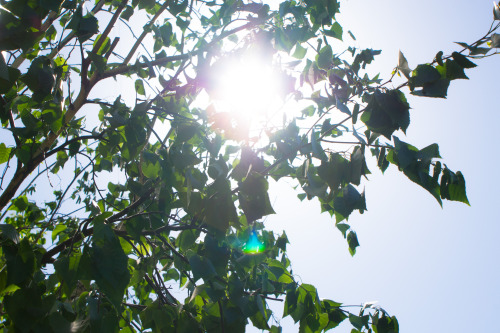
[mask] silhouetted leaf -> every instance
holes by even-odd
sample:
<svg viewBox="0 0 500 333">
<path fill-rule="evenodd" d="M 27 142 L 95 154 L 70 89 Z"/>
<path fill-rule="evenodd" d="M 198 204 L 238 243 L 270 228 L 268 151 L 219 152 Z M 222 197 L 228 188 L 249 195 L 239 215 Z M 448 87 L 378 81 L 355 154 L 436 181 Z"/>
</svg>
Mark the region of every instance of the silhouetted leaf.
<svg viewBox="0 0 500 333">
<path fill-rule="evenodd" d="M 393 132 L 399 129 L 403 130 L 405 132 L 410 122 L 409 110 L 410 108 L 404 95 L 398 90 L 391 90 L 387 92 L 383 92 L 377 91 L 372 95 L 363 115 L 361 116 L 361 120 L 365 123 L 370 130 L 374 132 L 379 133 L 390 139 Z"/>
<path fill-rule="evenodd" d="M 270 202 L 268 192 L 268 182 L 261 174 L 252 171 L 239 186 L 240 189 L 238 198 L 240 202 L 241 207 L 247 218 L 247 221 L 251 222 L 270 214 L 275 214 Z"/>
<path fill-rule="evenodd" d="M 0 239 L 5 240 L 9 240 L 13 242 L 14 244 L 18 244 L 19 242 L 19 235 L 16 229 L 13 225 L 7 224 L 0 224 Z"/>
<path fill-rule="evenodd" d="M 466 68 L 473 68 L 477 66 L 477 65 L 472 62 L 465 56 L 457 52 L 453 52 L 452 55 L 453 58 L 461 67 Z"/>
<path fill-rule="evenodd" d="M 130 274 L 128 270 L 128 257 L 124 252 L 118 239 L 115 235 L 110 227 L 102 222 L 99 222 L 94 225 L 94 232 L 93 243 L 90 252 L 90 256 L 92 264 L 92 275 L 99 287 L 109 299 L 116 309 L 120 309 L 125 290 L 130 280 Z"/>
<path fill-rule="evenodd" d="M 52 67 L 51 60 L 44 56 L 40 56 L 33 60 L 29 68 L 27 73 L 20 78 L 25 82 L 29 89 L 33 91 L 33 98 L 38 101 L 41 101 L 43 98 L 51 93 L 55 80 L 54 75 L 54 71 Z"/>
<path fill-rule="evenodd" d="M 500 20 L 500 10 L 499 3 L 498 5 L 495 1 L 494 3 L 493 12 L 493 16 L 494 20 Z"/>
<path fill-rule="evenodd" d="M 72 29 L 81 42 L 85 41 L 92 37 L 93 35 L 98 33 L 98 22 L 97 18 L 90 14 L 85 15 L 87 16 L 82 16 L 82 10 L 80 6 L 73 15 L 72 20 L 68 23 L 67 28 Z"/>
<path fill-rule="evenodd" d="M 416 69 L 413 71 L 411 76 L 409 80 L 410 89 L 412 90 L 416 87 L 422 87 L 427 84 L 435 82 L 442 78 L 438 70 L 434 67 L 430 65 L 424 64 L 426 65 L 418 65 Z"/>
<path fill-rule="evenodd" d="M 342 220 L 347 219 L 354 210 L 358 210 L 362 213 L 366 209 L 366 205 L 364 193 L 362 195 L 350 184 L 345 187 L 337 195 L 334 199 L 334 208 L 337 222 L 341 222 Z"/>
<path fill-rule="evenodd" d="M 492 34 L 490 39 L 491 41 L 490 47 L 493 48 L 500 48 L 500 34 L 495 34 L 497 33 L 493 34 Z"/>
</svg>

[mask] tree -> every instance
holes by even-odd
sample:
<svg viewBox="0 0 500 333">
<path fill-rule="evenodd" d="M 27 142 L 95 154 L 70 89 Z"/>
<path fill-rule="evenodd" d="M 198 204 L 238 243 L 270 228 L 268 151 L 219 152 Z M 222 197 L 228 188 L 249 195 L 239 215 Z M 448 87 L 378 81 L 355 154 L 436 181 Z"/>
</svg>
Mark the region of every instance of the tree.
<svg viewBox="0 0 500 333">
<path fill-rule="evenodd" d="M 2 2 L 0 25 L 0 65 L 1 121 L 11 140 L 0 144 L 0 162 L 5 164 L 1 182 L 0 206 L 2 210 L 0 292 L 3 329 L 19 331 L 122 331 L 243 332 L 249 319 L 255 327 L 276 332 L 267 303 L 284 299 L 284 316 L 290 315 L 306 333 L 331 329 L 348 318 L 356 331 L 398 332 L 397 319 L 369 303 L 353 314 L 339 303 L 320 299 L 314 286 L 296 282 L 286 255 L 287 237 L 267 231 L 262 218 L 273 213 L 268 194 L 268 177 L 278 181 L 284 177 L 296 180 L 300 199 L 317 199 L 345 237 L 352 256 L 359 244 L 355 233 L 346 221 L 351 213 L 366 210 L 365 195 L 358 190 L 368 172 L 364 157 L 372 155 L 382 172 L 392 164 L 441 203 L 443 199 L 468 203 L 463 175 L 442 165 L 437 144 L 419 149 L 399 139 L 394 133 L 410 125 L 410 107 L 403 92 L 408 88 L 412 95 L 444 98 L 451 80 L 467 78 L 464 71 L 475 66 L 471 60 L 497 54 L 500 8 L 495 4 L 493 25 L 482 38 L 447 56 L 439 52 L 431 62 L 410 69 L 403 53 L 388 81 L 367 75 L 365 69 L 380 51 L 348 47 L 343 39 L 355 38 L 334 19 L 340 8 L 338 1 L 284 2 L 272 10 L 268 5 L 241 1 L 211 2 L 99 1 L 93 7 L 83 1 L 16 1 Z M 275 67 L 285 84 L 279 94 L 307 104 L 299 114 L 276 125 L 264 116 L 254 120 L 237 113 L 221 111 L 216 104 L 200 102 L 205 91 L 215 100 L 220 93 L 219 71 L 228 61 L 243 59 L 246 53 L 257 54 L 260 63 Z M 183 296 L 175 297 L 169 288 L 173 283 L 185 289 Z M 125 91 L 104 90 L 116 81 Z M 127 95 L 129 86 L 135 90 L 135 99 Z"/>
</svg>

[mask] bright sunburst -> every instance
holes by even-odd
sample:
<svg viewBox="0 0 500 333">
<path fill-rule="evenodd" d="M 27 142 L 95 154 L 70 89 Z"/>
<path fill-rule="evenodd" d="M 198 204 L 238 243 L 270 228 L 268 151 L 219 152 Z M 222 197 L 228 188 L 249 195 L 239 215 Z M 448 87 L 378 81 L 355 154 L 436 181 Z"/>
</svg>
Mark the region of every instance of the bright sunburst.
<svg viewBox="0 0 500 333">
<path fill-rule="evenodd" d="M 254 120 L 266 115 L 269 110 L 277 109 L 282 101 L 280 97 L 284 89 L 283 74 L 278 71 L 273 65 L 271 57 L 265 57 L 260 54 L 252 52 L 246 52 L 246 53 L 234 55 L 225 59 L 220 60 L 215 69 L 213 82 L 215 86 L 215 100 L 220 111 L 242 113 Z"/>
</svg>

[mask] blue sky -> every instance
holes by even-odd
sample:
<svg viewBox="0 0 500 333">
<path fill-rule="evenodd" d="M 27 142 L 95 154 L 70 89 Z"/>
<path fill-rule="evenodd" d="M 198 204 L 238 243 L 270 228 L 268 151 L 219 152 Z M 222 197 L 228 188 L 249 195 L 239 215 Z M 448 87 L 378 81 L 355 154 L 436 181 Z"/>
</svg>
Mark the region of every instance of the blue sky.
<svg viewBox="0 0 500 333">
<path fill-rule="evenodd" d="M 400 139 L 422 148 L 433 143 L 439 143 L 442 160 L 452 171 L 461 170 L 466 178 L 470 207 L 456 202 L 445 202 L 443 210 L 432 196 L 392 167 L 383 175 L 372 163 L 370 181 L 365 183 L 368 211 L 351 217 L 349 222 L 357 232 L 361 245 L 353 258 L 349 255 L 346 243 L 328 215 L 319 213 L 319 206 L 316 202 L 300 203 L 291 188 L 284 186 L 275 187 L 272 199 L 277 215 L 268 218 L 266 225 L 277 231 L 285 230 L 291 242 L 289 253 L 295 274 L 302 282 L 314 284 L 318 289 L 320 298 L 326 298 L 350 304 L 360 304 L 367 301 L 378 301 L 380 306 L 399 319 L 401 332 L 491 332 L 498 316 L 496 307 L 500 298 L 498 255 L 500 251 L 500 229 L 497 216 L 500 182 L 495 170 L 500 161 L 496 152 L 497 126 L 500 120 L 498 99 L 499 56 L 476 61 L 479 67 L 467 71 L 470 80 L 453 80 L 447 100 L 411 98 L 411 124 L 406 135 L 398 133 Z M 492 2 L 484 0 L 429 1 L 382 0 L 374 1 L 349 0 L 342 2 L 340 21 L 345 31 L 350 30 L 355 34 L 358 46 L 384 50 L 370 68 L 387 78 L 397 63 L 399 49 L 404 52 L 412 69 L 419 64 L 432 61 L 436 53 L 441 50 L 446 54 L 461 48 L 452 42 L 473 42 L 484 35 L 492 22 Z M 285 332 L 299 331 L 290 318 L 281 321 Z M 336 332 L 350 332 L 350 325 L 343 325 Z M 282 315 L 282 304 L 277 304 L 276 315 Z"/>
</svg>

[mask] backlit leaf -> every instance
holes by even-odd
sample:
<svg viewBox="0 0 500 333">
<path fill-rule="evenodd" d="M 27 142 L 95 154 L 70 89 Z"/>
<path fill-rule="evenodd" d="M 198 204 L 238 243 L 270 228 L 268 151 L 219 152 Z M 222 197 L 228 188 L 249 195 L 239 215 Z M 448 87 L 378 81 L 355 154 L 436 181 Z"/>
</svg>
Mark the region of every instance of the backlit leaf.
<svg viewBox="0 0 500 333">
<path fill-rule="evenodd" d="M 326 45 L 320 50 L 318 56 L 317 54 L 316 60 L 318 67 L 324 69 L 329 69 L 333 63 L 333 54 L 332 49 L 330 45 Z"/>
<path fill-rule="evenodd" d="M 342 26 L 337 22 L 334 22 L 331 27 L 330 30 L 324 30 L 323 33 L 327 36 L 339 39 L 340 40 L 342 40 L 343 30 Z"/>
<path fill-rule="evenodd" d="M 10 159 L 11 148 L 7 148 L 5 144 L 4 143 L 0 143 L 0 164 L 2 164 L 6 162 Z"/>
<path fill-rule="evenodd" d="M 399 51 L 399 57 L 398 68 L 404 75 L 408 80 L 410 77 L 411 70 L 409 67 L 407 59 L 405 57 L 401 51 Z"/>
</svg>

